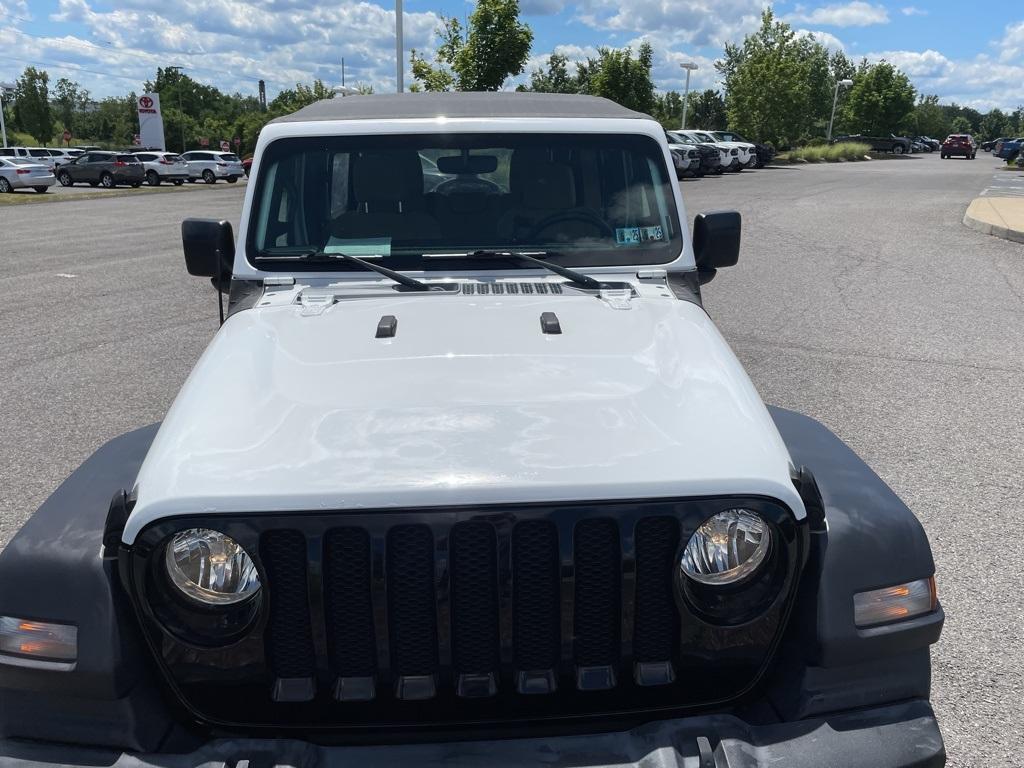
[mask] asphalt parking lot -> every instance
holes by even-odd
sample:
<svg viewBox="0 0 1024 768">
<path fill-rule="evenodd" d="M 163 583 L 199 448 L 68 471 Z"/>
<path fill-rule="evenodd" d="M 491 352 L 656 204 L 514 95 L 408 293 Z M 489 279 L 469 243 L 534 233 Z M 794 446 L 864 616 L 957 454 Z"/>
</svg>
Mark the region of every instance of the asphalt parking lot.
<svg viewBox="0 0 1024 768">
<path fill-rule="evenodd" d="M 991 184 L 996 163 L 985 153 L 972 162 L 929 155 L 866 163 L 789 166 L 682 182 L 689 217 L 702 210 L 736 208 L 745 218 L 742 262 L 705 287 L 706 305 L 768 402 L 809 413 L 835 430 L 910 504 L 930 533 L 947 620 L 944 638 L 935 651 L 934 697 L 952 766 L 1016 766 L 1024 728 L 1024 583 L 1018 550 L 1024 500 L 1024 247 L 974 232 L 960 224 L 967 203 Z M 216 185 L 203 194 L 145 194 L 0 208 L 3 254 L 0 353 L 0 544 L 4 543 L 45 496 L 98 445 L 121 432 L 159 420 L 217 326 L 215 296 L 207 282 L 185 275 L 178 226 L 187 215 L 238 219 L 245 185 Z"/>
</svg>

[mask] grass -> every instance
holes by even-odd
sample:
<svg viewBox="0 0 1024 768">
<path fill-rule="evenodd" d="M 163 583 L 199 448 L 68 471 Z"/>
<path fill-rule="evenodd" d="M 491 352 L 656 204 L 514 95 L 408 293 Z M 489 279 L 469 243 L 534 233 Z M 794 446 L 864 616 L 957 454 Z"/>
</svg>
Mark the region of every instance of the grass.
<svg viewBox="0 0 1024 768">
<path fill-rule="evenodd" d="M 81 194 L 61 193 L 56 185 L 49 193 L 43 194 L 36 193 L 32 190 L 19 190 L 6 194 L 0 194 L 0 208 L 6 206 L 42 203 L 53 203 L 78 201 L 146 194 L 178 193 L 202 189 L 211 189 L 208 185 L 203 184 L 174 186 L 165 184 L 158 187 L 151 187 L 144 185 L 138 188 L 123 187 L 110 190 L 92 190 Z"/>
<path fill-rule="evenodd" d="M 842 142 L 830 145 L 814 146 L 795 149 L 780 155 L 777 159 L 781 161 L 798 162 L 834 162 L 862 160 L 871 150 L 868 144 Z"/>
</svg>

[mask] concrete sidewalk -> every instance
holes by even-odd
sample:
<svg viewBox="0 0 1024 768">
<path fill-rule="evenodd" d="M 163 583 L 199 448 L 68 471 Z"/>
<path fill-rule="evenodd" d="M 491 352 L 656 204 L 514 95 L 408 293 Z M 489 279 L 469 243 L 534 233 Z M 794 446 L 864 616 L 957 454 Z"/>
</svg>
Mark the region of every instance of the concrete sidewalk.
<svg viewBox="0 0 1024 768">
<path fill-rule="evenodd" d="M 1024 244 L 1024 197 L 980 197 L 973 200 L 966 211 L 963 221 L 965 226 L 990 235 Z"/>
</svg>

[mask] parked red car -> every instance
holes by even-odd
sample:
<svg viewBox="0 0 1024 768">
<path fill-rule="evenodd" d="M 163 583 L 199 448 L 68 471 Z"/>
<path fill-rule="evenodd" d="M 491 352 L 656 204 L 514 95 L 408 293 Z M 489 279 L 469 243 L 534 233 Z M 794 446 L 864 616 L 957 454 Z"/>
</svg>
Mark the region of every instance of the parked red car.
<svg viewBox="0 0 1024 768">
<path fill-rule="evenodd" d="M 967 134 L 955 134 L 948 136 L 941 146 L 940 153 L 941 158 L 944 159 L 956 155 L 963 156 L 967 159 L 975 159 L 977 151 L 977 144 L 971 135 Z"/>
</svg>

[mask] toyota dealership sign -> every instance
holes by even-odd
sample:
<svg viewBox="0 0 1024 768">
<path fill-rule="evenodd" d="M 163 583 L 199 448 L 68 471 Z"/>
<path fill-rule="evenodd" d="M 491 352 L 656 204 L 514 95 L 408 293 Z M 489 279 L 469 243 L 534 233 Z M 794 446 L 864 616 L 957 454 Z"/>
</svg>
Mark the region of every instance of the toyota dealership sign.
<svg viewBox="0 0 1024 768">
<path fill-rule="evenodd" d="M 137 104 L 139 120 L 140 145 L 152 148 L 166 149 L 161 111 L 160 106 L 159 94 L 153 93 L 145 93 L 138 97 Z"/>
</svg>

